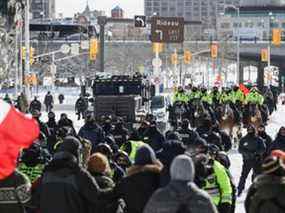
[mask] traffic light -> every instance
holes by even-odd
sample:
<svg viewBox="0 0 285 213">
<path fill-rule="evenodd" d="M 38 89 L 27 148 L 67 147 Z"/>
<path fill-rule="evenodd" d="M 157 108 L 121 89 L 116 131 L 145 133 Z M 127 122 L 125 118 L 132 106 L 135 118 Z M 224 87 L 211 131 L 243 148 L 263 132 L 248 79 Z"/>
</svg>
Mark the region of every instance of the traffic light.
<svg viewBox="0 0 285 213">
<path fill-rule="evenodd" d="M 30 64 L 32 65 L 33 64 L 35 60 L 34 61 L 35 48 L 31 47 L 30 48 Z M 22 48 L 21 54 L 21 58 L 22 60 L 26 60 L 26 48 L 24 45 Z"/>
<path fill-rule="evenodd" d="M 23 46 L 22 48 L 21 55 L 21 59 L 24 60 L 26 59 L 26 47 Z"/>
<path fill-rule="evenodd" d="M 177 65 L 178 63 L 178 54 L 177 53 L 173 53 L 171 56 L 171 62 L 173 65 Z"/>
<path fill-rule="evenodd" d="M 218 44 L 212 44 L 211 47 L 211 57 L 213 58 L 217 58 L 218 56 Z"/>
<path fill-rule="evenodd" d="M 163 50 L 163 43 L 159 43 L 155 42 L 157 43 L 153 43 L 153 52 L 156 53 L 161 53 Z"/>
<path fill-rule="evenodd" d="M 276 46 L 280 46 L 281 42 L 281 36 L 282 32 L 281 29 L 275 28 L 274 30 L 273 28 L 272 35 L 272 43 Z"/>
<path fill-rule="evenodd" d="M 90 44 L 89 57 L 91 61 L 95 61 L 97 56 L 98 50 L 98 40 L 96 38 L 92 38 L 91 40 L 90 38 Z"/>
<path fill-rule="evenodd" d="M 31 47 L 30 48 L 30 64 L 32 65 L 33 64 L 35 60 L 34 61 L 35 48 Z"/>
<path fill-rule="evenodd" d="M 192 53 L 188 50 L 187 49 L 184 53 L 184 63 L 186 64 L 190 64 L 190 63 L 192 59 Z"/>
<path fill-rule="evenodd" d="M 268 60 L 268 49 L 264 48 L 265 49 L 261 49 L 261 61 L 263 62 L 267 62 Z"/>
</svg>

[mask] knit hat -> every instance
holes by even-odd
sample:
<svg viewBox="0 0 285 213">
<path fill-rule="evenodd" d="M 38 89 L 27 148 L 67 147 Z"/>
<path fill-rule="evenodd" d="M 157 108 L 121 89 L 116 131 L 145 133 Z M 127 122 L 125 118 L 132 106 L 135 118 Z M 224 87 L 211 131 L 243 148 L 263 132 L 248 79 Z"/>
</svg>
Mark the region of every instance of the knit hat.
<svg viewBox="0 0 285 213">
<path fill-rule="evenodd" d="M 108 170 L 110 170 L 110 168 L 108 160 L 106 156 L 100 153 L 96 153 L 91 156 L 88 162 L 88 170 L 91 172 L 100 173 L 104 173 Z"/>
<path fill-rule="evenodd" d="M 281 162 L 279 158 L 275 157 L 270 157 L 266 158 L 262 165 L 263 174 L 268 174 L 266 175 L 270 174 L 275 173 L 281 169 L 283 168 L 281 164 Z"/>
<path fill-rule="evenodd" d="M 138 149 L 136 153 L 134 165 L 138 165 L 142 166 L 150 164 L 154 164 L 157 159 L 154 150 L 148 145 L 146 144 L 144 145 Z"/>
<path fill-rule="evenodd" d="M 60 144 L 58 149 L 57 152 L 67 152 L 73 155 L 77 158 L 79 158 L 80 152 L 80 151 L 82 148 L 82 146 L 79 140 L 76 138 L 72 136 L 67 136 L 69 137 L 64 138 L 63 143 Z"/>
<path fill-rule="evenodd" d="M 172 180 L 187 181 L 193 182 L 194 181 L 195 171 L 194 165 L 192 160 L 189 156 L 185 155 L 178 155 L 173 161 L 170 168 L 170 172 L 171 178 Z"/>
</svg>

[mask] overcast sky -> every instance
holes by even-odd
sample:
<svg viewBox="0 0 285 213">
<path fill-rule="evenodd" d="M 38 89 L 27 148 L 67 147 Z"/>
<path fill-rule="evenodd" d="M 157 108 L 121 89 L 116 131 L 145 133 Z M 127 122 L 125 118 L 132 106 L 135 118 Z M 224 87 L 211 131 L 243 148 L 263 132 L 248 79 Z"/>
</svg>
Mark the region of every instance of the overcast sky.
<svg viewBox="0 0 285 213">
<path fill-rule="evenodd" d="M 100 10 L 104 10 L 109 15 L 112 8 L 113 8 L 117 5 L 118 5 L 123 8 L 127 17 L 131 17 L 135 15 L 143 15 L 144 9 L 144 0 L 89 0 L 89 5 L 91 10 L 95 9 Z M 56 1 L 57 15 L 62 12 L 64 16 L 73 16 L 74 13 L 77 12 L 83 11 L 86 6 L 86 4 L 87 0 L 55 0 Z"/>
</svg>

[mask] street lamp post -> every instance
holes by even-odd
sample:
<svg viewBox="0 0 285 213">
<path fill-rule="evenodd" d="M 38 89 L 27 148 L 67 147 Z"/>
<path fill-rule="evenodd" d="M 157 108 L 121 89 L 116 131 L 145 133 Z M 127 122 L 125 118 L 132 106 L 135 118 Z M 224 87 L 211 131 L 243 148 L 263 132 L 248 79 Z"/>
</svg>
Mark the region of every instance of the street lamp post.
<svg viewBox="0 0 285 213">
<path fill-rule="evenodd" d="M 268 69 L 270 69 L 271 65 L 271 23 L 272 23 L 271 21 L 273 17 L 273 16 L 272 12 L 269 12 L 268 17 L 268 21 L 269 25 L 268 30 Z"/>
<path fill-rule="evenodd" d="M 240 19 L 240 8 L 234 5 L 226 5 L 226 8 L 231 8 L 235 10 L 236 10 L 237 14 L 237 25 L 238 23 L 237 30 L 237 83 L 241 83 L 242 78 L 241 80 L 240 67 L 240 22 L 241 24 Z"/>
</svg>

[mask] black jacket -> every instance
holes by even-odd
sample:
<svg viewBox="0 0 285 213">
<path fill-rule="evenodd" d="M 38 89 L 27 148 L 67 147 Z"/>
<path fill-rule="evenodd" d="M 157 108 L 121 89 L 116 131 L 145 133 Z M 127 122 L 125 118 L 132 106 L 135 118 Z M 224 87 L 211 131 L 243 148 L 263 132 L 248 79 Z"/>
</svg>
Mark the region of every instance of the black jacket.
<svg viewBox="0 0 285 213">
<path fill-rule="evenodd" d="M 243 156 L 244 160 L 254 160 L 258 157 L 262 157 L 266 150 L 266 146 L 264 142 L 260 137 L 247 134 L 247 135 L 243 137 L 240 141 L 239 147 L 239 151 Z"/>
<path fill-rule="evenodd" d="M 278 135 L 274 141 L 272 145 L 270 150 L 280 150 L 285 151 L 285 137 L 284 137 L 279 134 Z"/>
<path fill-rule="evenodd" d="M 270 155 L 270 150 L 272 146 L 272 139 L 268 134 L 264 133 L 263 134 L 259 134 L 259 136 L 263 139 L 266 146 L 266 150 L 264 154 L 264 158 L 265 158 Z"/>
<path fill-rule="evenodd" d="M 39 206 L 41 213 L 85 213 L 89 211 L 91 206 L 95 205 L 104 200 L 112 199 L 113 197 L 112 191 L 104 190 L 100 189 L 95 179 L 86 171 L 79 166 L 75 157 L 70 154 L 62 152 L 56 154 L 54 159 L 46 169 L 41 179 L 35 195 L 34 197 L 38 198 L 35 203 Z"/>
<path fill-rule="evenodd" d="M 157 153 L 157 157 L 163 165 L 164 166 L 161 172 L 160 181 L 160 186 L 162 187 L 167 185 L 170 181 L 170 168 L 171 164 L 175 157 L 177 157 L 177 156 L 185 153 L 185 149 L 180 141 L 166 141 L 161 151 Z"/>
<path fill-rule="evenodd" d="M 128 176 L 121 181 L 117 186 L 115 192 L 126 202 L 127 208 L 127 213 L 142 213 L 145 206 L 151 196 L 159 187 L 159 179 L 160 175 L 159 174 L 161 170 L 158 166 L 152 165 L 148 165 L 146 166 L 135 166 L 131 167 L 128 171 Z"/>
<path fill-rule="evenodd" d="M 52 95 L 48 95 L 48 93 L 45 97 L 44 102 L 44 104 L 50 106 L 48 105 L 53 105 L 54 102 L 53 97 Z"/>
<path fill-rule="evenodd" d="M 270 175 L 262 175 L 257 177 L 255 181 L 249 190 L 245 203 L 246 212 L 249 213 L 284 213 L 285 207 L 285 202 L 284 198 L 285 194 L 285 177 L 281 177 Z"/>
<path fill-rule="evenodd" d="M 104 143 L 105 135 L 103 130 L 98 124 L 94 123 L 91 124 L 87 123 L 79 130 L 78 136 L 85 139 L 89 140 L 92 144 L 92 153 L 94 152 L 97 145 L 101 143 Z"/>
<path fill-rule="evenodd" d="M 80 97 L 76 102 L 75 107 L 75 111 L 78 112 L 85 112 L 88 108 L 88 103 L 85 99 Z"/>
<path fill-rule="evenodd" d="M 151 146 L 155 152 L 156 152 L 162 149 L 164 144 L 165 140 L 164 136 L 155 128 L 150 128 L 145 132 L 144 137 L 144 142 L 145 142 Z"/>
<path fill-rule="evenodd" d="M 3 180 L 0 180 L 0 212 L 3 213 L 24 213 L 24 206 L 30 202 L 31 198 L 31 186 L 30 182 L 26 176 L 21 173 L 17 171 L 13 172 L 10 176 Z M 17 193 L 18 197 L 15 196 L 15 193 Z M 21 201 L 21 205 L 19 201 Z"/>
<path fill-rule="evenodd" d="M 41 111 L 41 102 L 37 100 L 33 100 L 30 104 L 30 106 L 29 111 L 32 112 L 36 110 Z"/>
<path fill-rule="evenodd" d="M 194 131 L 189 129 L 185 129 L 179 128 L 177 131 L 179 134 L 184 145 L 185 144 L 189 144 L 195 140 L 197 140 L 195 139 L 199 136 L 197 132 Z"/>
</svg>

